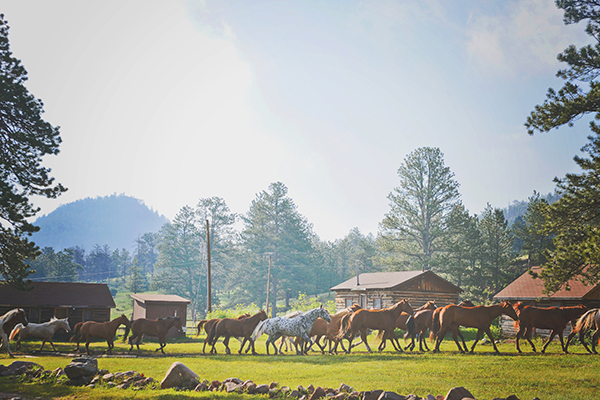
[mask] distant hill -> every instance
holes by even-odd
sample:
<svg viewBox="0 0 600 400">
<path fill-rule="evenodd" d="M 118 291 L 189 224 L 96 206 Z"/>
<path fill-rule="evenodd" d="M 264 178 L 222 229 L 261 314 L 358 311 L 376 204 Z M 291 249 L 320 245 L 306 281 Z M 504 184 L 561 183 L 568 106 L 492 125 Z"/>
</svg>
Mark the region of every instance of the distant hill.
<svg viewBox="0 0 600 400">
<path fill-rule="evenodd" d="M 62 205 L 52 212 L 37 219 L 33 224 L 40 227 L 40 231 L 32 236 L 33 241 L 42 248 L 49 246 L 59 251 L 69 247 L 81 246 L 88 252 L 92 250 L 95 243 L 102 246 L 107 245 L 113 250 L 123 248 L 131 251 L 138 236 L 148 232 L 157 232 L 164 224 L 169 222 L 166 217 L 151 209 L 140 200 L 129 196 L 115 194 L 111 196 L 81 199 L 74 202 Z"/>
<path fill-rule="evenodd" d="M 516 219 L 526 213 L 529 200 L 524 200 L 520 201 L 514 200 L 508 207 L 503 209 L 504 215 L 509 224 L 509 226 L 513 224 Z M 540 197 L 544 199 L 550 204 L 552 204 L 557 201 L 558 201 L 560 197 L 556 191 L 552 192 L 554 193 L 549 193 Z"/>
</svg>

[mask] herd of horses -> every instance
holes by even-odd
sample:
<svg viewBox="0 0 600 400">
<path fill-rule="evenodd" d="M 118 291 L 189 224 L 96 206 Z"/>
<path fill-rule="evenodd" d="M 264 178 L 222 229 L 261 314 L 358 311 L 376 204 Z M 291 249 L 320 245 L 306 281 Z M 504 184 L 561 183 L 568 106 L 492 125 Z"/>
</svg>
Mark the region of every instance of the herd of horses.
<svg viewBox="0 0 600 400">
<path fill-rule="evenodd" d="M 326 343 L 321 344 L 321 339 L 328 341 L 328 353 L 336 354 L 339 345 L 346 354 L 362 343 L 368 351 L 373 352 L 367 341 L 368 331 L 378 331 L 379 344 L 378 351 L 384 351 L 388 339 L 396 351 L 414 350 L 418 341 L 420 351 L 429 351 L 426 339 L 428 330 L 430 340 L 435 342 L 433 351 L 438 352 L 441 344 L 447 334 L 451 333 L 459 351 L 472 353 L 483 334 L 487 335 L 496 353 L 500 353 L 490 330 L 493 319 L 505 314 L 514 320 L 517 331 L 515 343 L 518 353 L 522 352 L 519 343 L 521 338 L 525 338 L 536 353 L 531 337 L 535 329 L 546 329 L 552 331 L 541 349 L 542 354 L 554 337 L 558 335 L 563 353 L 568 353 L 568 347 L 572 338 L 578 335 L 580 341 L 588 352 L 597 354 L 596 345 L 600 336 L 600 309 L 588 309 L 582 305 L 577 306 L 540 308 L 519 302 L 512 304 L 506 301 L 488 306 L 476 306 L 468 301 L 438 308 L 432 300 L 415 310 L 405 298 L 390 307 L 379 310 L 366 310 L 355 304 L 331 316 L 323 306 L 302 313 L 298 312 L 281 317 L 269 318 L 263 309 L 254 315 L 245 314 L 235 318 L 212 319 L 200 321 L 197 326 L 197 337 L 204 330 L 207 336 L 203 346 L 203 354 L 209 344 L 211 354 L 217 354 L 216 345 L 222 336 L 226 354 L 231 354 L 229 343 L 232 336 L 241 342 L 238 354 L 251 351 L 256 355 L 255 342 L 262 334 L 267 334 L 266 350 L 269 355 L 269 346 L 273 346 L 275 354 L 282 353 L 282 346 L 292 343 L 298 355 L 306 354 L 316 344 L 323 354 L 326 350 Z M 155 350 L 165 353 L 167 331 L 173 327 L 182 332 L 181 320 L 178 316 L 153 320 L 142 318 L 130 321 L 124 314 L 112 320 L 101 323 L 91 321 L 76 323 L 71 341 L 78 343 L 75 351 L 79 351 L 81 341 L 85 342 L 86 352 L 90 354 L 89 345 L 93 337 L 107 340 L 109 354 L 112 350 L 118 326 L 125 325 L 124 342 L 131 331 L 129 352 L 136 345 L 139 353 L 139 345 L 144 335 L 157 337 L 160 347 Z M 23 338 L 32 337 L 43 339 L 40 352 L 48 341 L 56 352 L 51 338 L 58 329 L 70 330 L 68 320 L 54 318 L 42 324 L 28 323 L 25 311 L 21 309 L 13 309 L 0 317 L 0 337 L 12 358 L 9 341 L 17 337 L 17 350 Z M 469 351 L 459 327 L 477 328 L 476 337 Z M 403 349 L 396 334 L 396 328 L 406 331 L 403 339 L 411 341 Z M 572 329 L 567 339 L 563 340 L 563 332 L 570 322 Z M 591 350 L 586 343 L 588 332 L 592 333 Z M 352 344 L 357 336 L 362 341 Z M 279 347 L 274 343 L 281 338 Z"/>
</svg>

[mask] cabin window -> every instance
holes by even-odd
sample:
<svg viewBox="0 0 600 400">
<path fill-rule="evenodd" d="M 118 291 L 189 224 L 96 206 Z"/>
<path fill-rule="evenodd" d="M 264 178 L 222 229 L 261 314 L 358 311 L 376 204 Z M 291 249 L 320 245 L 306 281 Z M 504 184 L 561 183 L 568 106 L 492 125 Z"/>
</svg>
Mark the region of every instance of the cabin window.
<svg viewBox="0 0 600 400">
<path fill-rule="evenodd" d="M 350 308 L 351 307 L 353 303 L 351 298 L 346 298 L 345 301 L 345 306 L 346 308 Z"/>
<path fill-rule="evenodd" d="M 28 317 L 29 322 L 36 323 L 40 323 L 41 308 L 34 307 L 29 309 L 29 319 Z"/>
<path fill-rule="evenodd" d="M 376 309 L 381 309 L 381 298 L 374 298 L 373 301 L 373 308 Z"/>
<path fill-rule="evenodd" d="M 94 320 L 93 319 L 93 309 L 84 309 L 83 312 L 83 322 L 90 321 Z"/>
<path fill-rule="evenodd" d="M 68 317 L 68 308 L 55 308 L 54 316 L 58 319 L 63 319 Z"/>
</svg>

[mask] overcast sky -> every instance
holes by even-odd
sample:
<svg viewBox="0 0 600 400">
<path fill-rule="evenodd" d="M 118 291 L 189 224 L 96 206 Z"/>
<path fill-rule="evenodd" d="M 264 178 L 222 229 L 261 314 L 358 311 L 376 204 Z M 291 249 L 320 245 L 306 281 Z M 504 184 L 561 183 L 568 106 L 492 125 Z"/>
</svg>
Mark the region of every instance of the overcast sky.
<svg viewBox="0 0 600 400">
<path fill-rule="evenodd" d="M 45 120 L 61 127 L 61 154 L 43 160 L 69 191 L 56 200 L 35 199 L 45 215 L 62 204 L 83 198 L 123 193 L 138 198 L 171 220 L 184 205 L 195 206 L 200 198 L 220 196 L 234 212 L 246 213 L 252 200 L 272 182 L 283 181 L 297 206 L 323 241 L 342 238 L 354 227 L 374 235 L 390 204 L 386 197 L 398 183 L 397 169 L 409 153 L 422 146 L 439 147 L 460 186 L 463 202 L 470 212 L 479 214 L 488 203 L 502 209 L 514 200 L 526 200 L 535 190 L 544 194 L 554 190 L 552 179 L 577 170 L 572 158 L 587 141 L 588 123 L 580 120 L 575 126 L 529 137 L 523 125 L 534 106 L 543 102 L 547 89 L 563 85 L 554 73 L 563 67 L 555 56 L 570 44 L 587 44 L 584 24 L 565 26 L 553 0 L 477 1 L 470 0 L 336 1 L 90 1 L 0 0 L 0 9 L 11 27 L 9 37 L 12 53 L 21 60 L 29 73 L 28 90 L 44 102 Z"/>
</svg>

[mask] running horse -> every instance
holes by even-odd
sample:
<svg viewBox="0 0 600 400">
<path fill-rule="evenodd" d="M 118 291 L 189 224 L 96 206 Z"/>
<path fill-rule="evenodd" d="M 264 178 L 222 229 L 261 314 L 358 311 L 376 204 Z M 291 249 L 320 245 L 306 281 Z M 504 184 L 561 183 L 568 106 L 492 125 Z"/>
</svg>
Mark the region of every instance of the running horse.
<svg viewBox="0 0 600 400">
<path fill-rule="evenodd" d="M 450 305 L 446 306 L 440 311 L 439 320 L 440 326 L 434 352 L 439 352 L 439 347 L 446 334 L 450 331 L 452 331 L 453 338 L 460 352 L 464 352 L 458 341 L 457 337 L 460 326 L 470 327 L 478 329 L 476 338 L 469 353 L 473 353 L 474 349 L 484 333 L 487 334 L 491 342 L 496 353 L 499 354 L 496 344 L 490 330 L 491 321 L 503 314 L 507 315 L 514 320 L 519 319 L 512 305 L 508 301 L 504 301 L 494 305 L 486 306 L 466 307 L 455 305 Z"/>
<path fill-rule="evenodd" d="M 579 333 L 580 341 L 585 348 L 589 353 L 598 354 L 596 350 L 596 345 L 600 336 L 600 309 L 592 309 L 583 314 L 577 321 L 566 343 L 565 352 L 567 352 L 570 339 L 576 334 Z M 585 335 L 589 330 L 594 330 L 592 337 L 592 350 L 589 349 L 585 341 Z"/>
<path fill-rule="evenodd" d="M 181 317 L 168 317 L 166 318 L 161 318 L 153 320 L 144 318 L 137 319 L 131 323 L 131 336 L 129 340 L 130 347 L 129 351 L 133 350 L 134 340 L 138 353 L 140 349 L 139 345 L 144 335 L 157 337 L 159 342 L 160 347 L 154 351 L 160 351 L 165 355 L 164 348 L 166 345 L 166 335 L 170 328 L 175 327 L 178 333 L 182 332 Z"/>
<path fill-rule="evenodd" d="M 243 337 L 243 341 L 239 350 L 238 354 L 241 354 L 246 342 L 249 342 L 249 348 L 252 347 L 252 354 L 256 355 L 252 334 L 257 325 L 261 322 L 267 319 L 266 311 L 262 310 L 248 318 L 238 319 L 225 318 L 217 322 L 212 328 L 206 341 L 212 344 L 211 354 L 212 353 L 216 354 L 215 345 L 220 336 L 224 336 L 223 343 L 226 349 L 226 354 L 231 354 L 231 351 L 229 347 L 229 341 L 231 337 Z"/>
<path fill-rule="evenodd" d="M 200 320 L 197 326 L 198 332 L 196 337 L 200 335 L 202 328 L 204 328 L 207 337 L 204 341 L 202 353 L 205 354 L 205 349 L 207 344 L 211 345 L 213 343 L 208 343 L 207 339 L 208 339 L 209 334 L 212 328 L 217 322 L 222 319 L 217 318 L 206 320 Z M 237 317 L 236 319 L 240 320 L 251 316 L 248 312 Z"/>
<path fill-rule="evenodd" d="M 567 345 L 566 347 L 563 338 L 563 332 L 570 321 L 572 326 L 575 326 L 578 318 L 582 316 L 587 311 L 587 307 L 583 305 L 564 307 L 556 307 L 542 308 L 526 305 L 521 302 L 517 302 L 513 306 L 520 320 L 515 321 L 515 326 L 518 330 L 516 336 L 516 348 L 519 353 L 522 353 L 519 344 L 520 337 L 524 337 L 528 341 L 532 348 L 533 352 L 537 351 L 531 339 L 533 328 L 552 330 L 547 342 L 542 347 L 541 353 L 545 353 L 546 349 L 554 337 L 558 334 L 563 352 L 568 353 L 567 347 L 569 341 L 577 333 L 572 331 L 567 340 Z"/>
<path fill-rule="evenodd" d="M 356 334 L 360 332 L 361 338 L 368 351 L 372 352 L 367 340 L 367 329 L 380 330 L 384 331 L 381 342 L 378 349 L 381 352 L 385 347 L 388 338 L 396 350 L 402 352 L 402 348 L 398 341 L 394 331 L 396 321 L 403 311 L 409 314 L 413 314 L 413 309 L 406 299 L 404 299 L 390 307 L 379 310 L 369 310 L 361 309 L 342 318 L 340 331 L 338 335 L 339 340 L 350 335 L 348 353 L 350 353 L 352 346 L 351 342 Z"/>
<path fill-rule="evenodd" d="M 269 336 L 266 342 L 266 346 L 267 354 L 269 354 L 269 345 L 273 344 L 275 355 L 279 352 L 274 342 L 282 336 L 299 337 L 312 345 L 312 341 L 309 336 L 310 331 L 317 318 L 321 318 L 330 323 L 331 318 L 327 310 L 322 306 L 315 308 L 293 318 L 288 318 L 276 317 L 262 321 L 257 325 L 252 334 L 252 338 L 253 342 L 264 333 L 267 333 Z M 306 354 L 304 350 L 304 346 L 296 347 L 296 351 L 297 355 L 301 355 Z"/>
<path fill-rule="evenodd" d="M 18 309 L 14 309 L 9 311 L 5 314 L 0 317 L 0 331 L 1 339 L 0 348 L 5 345 L 11 358 L 14 357 L 10 349 L 10 345 L 9 343 L 8 336 L 17 324 L 22 323 L 25 327 L 29 324 L 24 309 Z"/>
<path fill-rule="evenodd" d="M 43 339 L 42 345 L 38 351 L 42 351 L 45 344 L 48 341 L 51 345 L 54 351 L 57 351 L 53 343 L 52 338 L 57 330 L 64 329 L 67 333 L 71 331 L 68 321 L 69 318 L 59 319 L 52 317 L 50 321 L 40 324 L 30 323 L 26 326 L 20 323 L 15 326 L 10 335 L 10 340 L 13 340 L 18 334 L 16 349 L 20 350 L 21 341 L 29 337 L 33 337 Z"/>
<path fill-rule="evenodd" d="M 107 341 L 108 347 L 107 353 L 111 353 L 111 351 L 114 346 L 114 340 L 117 329 L 121 325 L 125 325 L 126 330 L 123 339 L 125 341 L 131 328 L 131 324 L 128 318 L 123 313 L 122 315 L 110 321 L 101 323 L 90 321 L 84 322 L 75 326 L 74 331 L 74 335 L 70 341 L 77 340 L 77 348 L 73 351 L 79 351 L 80 341 L 85 339 L 87 355 L 90 355 L 89 344 L 93 337 L 104 339 Z"/>
<path fill-rule="evenodd" d="M 433 343 L 438 335 L 440 326 L 439 319 L 440 312 L 442 311 L 443 307 L 434 309 L 431 317 L 431 321 L 423 322 L 430 329 L 430 341 Z M 457 305 L 464 307 L 475 307 L 474 303 L 467 299 L 462 301 Z M 464 337 L 459 329 L 457 329 L 457 334 L 462 341 L 463 346 L 466 353 L 468 350 Z M 425 349 L 429 350 L 424 340 Z M 426 332 L 426 329 L 423 331 Z"/>
</svg>

